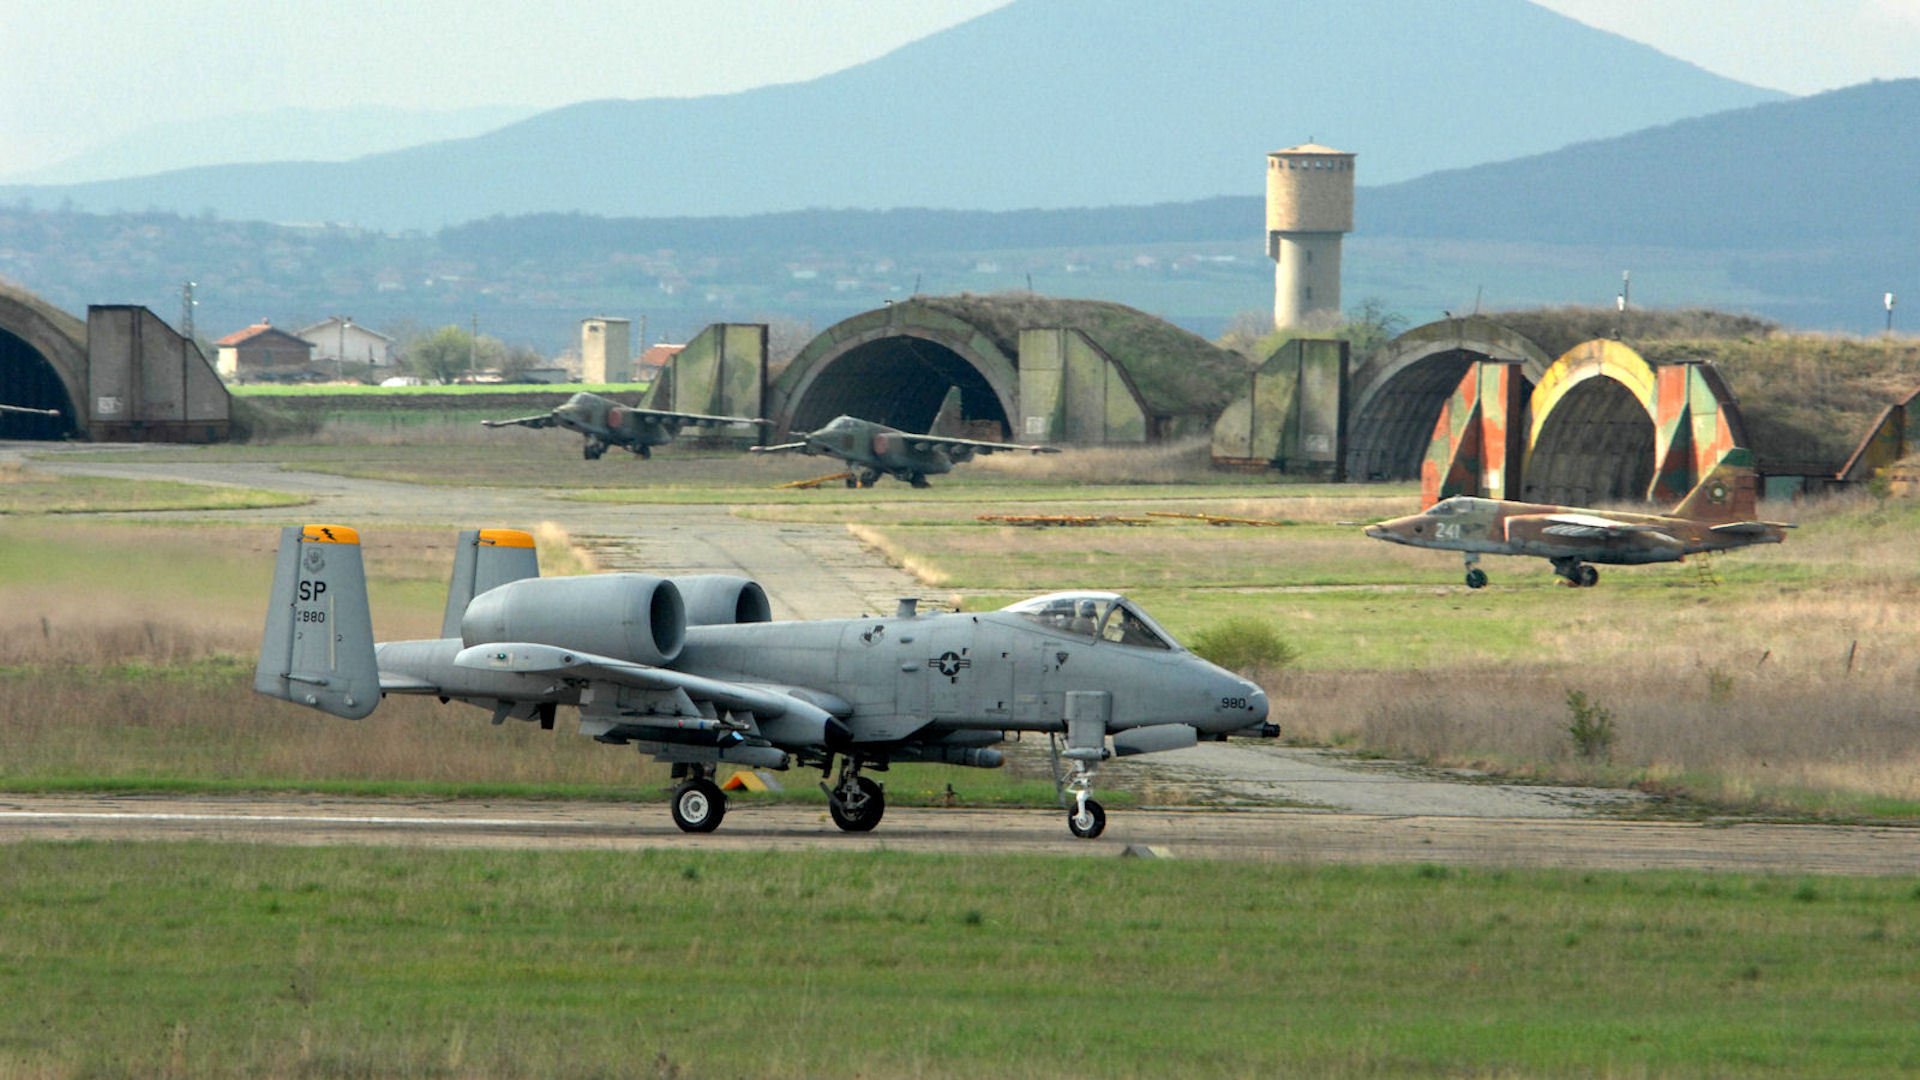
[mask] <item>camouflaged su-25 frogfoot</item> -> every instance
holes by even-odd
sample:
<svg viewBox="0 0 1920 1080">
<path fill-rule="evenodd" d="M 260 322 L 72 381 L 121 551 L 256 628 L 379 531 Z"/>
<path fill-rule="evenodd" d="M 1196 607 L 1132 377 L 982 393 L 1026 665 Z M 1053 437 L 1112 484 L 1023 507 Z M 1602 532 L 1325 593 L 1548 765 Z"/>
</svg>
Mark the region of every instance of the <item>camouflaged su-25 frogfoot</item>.
<svg viewBox="0 0 1920 1080">
<path fill-rule="evenodd" d="M 1366 536 L 1395 543 L 1463 552 L 1466 569 L 1465 583 L 1474 590 L 1487 585 L 1487 574 L 1476 565 L 1482 554 L 1536 556 L 1550 559 L 1555 572 L 1571 586 L 1592 587 L 1600 576 L 1590 563 L 1628 565 L 1682 560 L 1687 555 L 1783 541 L 1788 524 L 1755 520 L 1757 481 L 1748 450 L 1735 450 L 1726 455 L 1668 515 L 1636 513 L 1460 496 L 1441 500 L 1424 512 L 1366 527 Z"/>
</svg>

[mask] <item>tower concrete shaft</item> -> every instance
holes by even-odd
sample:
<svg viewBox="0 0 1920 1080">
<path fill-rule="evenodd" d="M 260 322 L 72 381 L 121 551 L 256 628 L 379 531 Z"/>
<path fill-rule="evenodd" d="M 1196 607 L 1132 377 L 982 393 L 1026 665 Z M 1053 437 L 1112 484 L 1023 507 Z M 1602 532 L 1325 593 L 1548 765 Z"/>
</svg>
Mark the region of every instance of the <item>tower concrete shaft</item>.
<svg viewBox="0 0 1920 1080">
<path fill-rule="evenodd" d="M 1315 317 L 1330 313 L 1336 320 L 1340 312 L 1341 251 L 1344 234 L 1352 230 L 1355 154 L 1309 143 L 1268 154 L 1267 183 L 1267 254 L 1276 261 L 1275 326 L 1280 329 L 1302 328 Z"/>
</svg>

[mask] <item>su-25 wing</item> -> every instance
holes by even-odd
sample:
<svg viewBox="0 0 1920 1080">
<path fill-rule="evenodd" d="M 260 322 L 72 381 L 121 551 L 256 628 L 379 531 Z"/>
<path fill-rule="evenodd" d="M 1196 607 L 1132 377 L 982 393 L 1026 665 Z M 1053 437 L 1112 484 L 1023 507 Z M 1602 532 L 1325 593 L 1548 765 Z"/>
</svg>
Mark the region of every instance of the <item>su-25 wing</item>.
<svg viewBox="0 0 1920 1080">
<path fill-rule="evenodd" d="M 530 428 L 543 428 L 555 426 L 557 422 L 553 413 L 548 413 L 524 417 L 500 420 L 486 419 L 480 420 L 483 426 L 489 428 L 498 428 L 512 426 L 522 426 Z"/>
<path fill-rule="evenodd" d="M 485 709 L 497 725 L 514 718 L 552 729 L 561 705 L 578 710 L 580 732 L 607 744 L 630 745 L 673 767 L 673 820 L 686 831 L 718 827 L 727 801 L 714 780 L 720 764 L 773 769 L 818 767 L 835 824 L 848 832 L 873 829 L 885 809 L 884 789 L 863 771 L 885 771 L 892 762 L 927 761 L 992 769 L 1003 762 L 996 745 L 1011 731 L 1035 731 L 1063 741 L 1072 776 L 1057 775 L 1074 834 L 1093 838 L 1104 828 L 1104 810 L 1090 797 L 1096 769 L 1107 758 L 1189 747 L 1202 738 L 1275 734 L 1260 688 L 1189 653 L 1122 596 L 1110 593 L 1051 594 L 997 612 L 922 614 L 907 600 L 893 616 L 773 623 L 766 591 L 748 579 L 719 575 L 667 578 L 627 573 L 542 579 L 529 534 L 505 528 L 460 533 L 440 638 L 374 642 L 357 531 L 341 526 L 313 525 L 283 530 L 254 689 L 341 717 L 362 718 L 389 692 L 428 695 Z"/>
<path fill-rule="evenodd" d="M 1061 448 L 1042 444 L 1018 444 L 923 435 L 906 434 L 901 437 L 914 450 L 936 449 L 954 456 L 1014 451 L 1038 454 L 1045 453 L 1061 453 Z"/>
</svg>

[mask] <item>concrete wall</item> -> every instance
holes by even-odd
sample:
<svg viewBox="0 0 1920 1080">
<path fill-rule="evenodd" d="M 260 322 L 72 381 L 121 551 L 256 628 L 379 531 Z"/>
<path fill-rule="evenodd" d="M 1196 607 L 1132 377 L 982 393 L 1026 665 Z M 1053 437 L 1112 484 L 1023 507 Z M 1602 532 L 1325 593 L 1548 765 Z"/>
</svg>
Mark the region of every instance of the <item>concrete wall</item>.
<svg viewBox="0 0 1920 1080">
<path fill-rule="evenodd" d="M 227 390 L 195 344 L 186 340 L 146 308 L 136 305 L 90 306 L 87 321 L 88 383 L 83 408 L 92 437 L 99 440 L 200 442 L 224 439 L 229 432 L 231 401 Z"/>
<path fill-rule="evenodd" d="M 1022 329 L 1019 338 L 1020 415 L 1015 425 L 1021 439 L 1078 444 L 1144 443 L 1149 438 L 1150 416 L 1123 370 L 1100 347 L 1079 330 L 1058 328 Z"/>
<path fill-rule="evenodd" d="M 1216 465 L 1232 468 L 1274 469 L 1337 478 L 1343 476 L 1346 451 L 1346 406 L 1348 375 L 1348 343 L 1330 339 L 1298 339 L 1284 343 L 1250 377 L 1247 391 L 1228 406 L 1213 427 L 1211 455 Z"/>
<path fill-rule="evenodd" d="M 708 325 L 664 366 L 643 400 L 644 407 L 662 410 L 726 416 L 762 417 L 767 385 L 767 325 L 730 323 Z"/>
</svg>

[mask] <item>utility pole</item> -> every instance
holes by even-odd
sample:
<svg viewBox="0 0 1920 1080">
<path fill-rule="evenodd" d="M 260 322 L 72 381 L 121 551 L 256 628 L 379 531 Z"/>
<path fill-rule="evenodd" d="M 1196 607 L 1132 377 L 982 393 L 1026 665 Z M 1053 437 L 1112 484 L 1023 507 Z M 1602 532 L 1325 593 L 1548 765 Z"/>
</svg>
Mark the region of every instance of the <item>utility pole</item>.
<svg viewBox="0 0 1920 1080">
<path fill-rule="evenodd" d="M 196 283 L 190 280 L 183 283 L 181 291 L 182 301 L 182 314 L 180 322 L 180 334 L 190 342 L 195 342 L 194 307 L 198 304 L 193 295 Z"/>
</svg>

